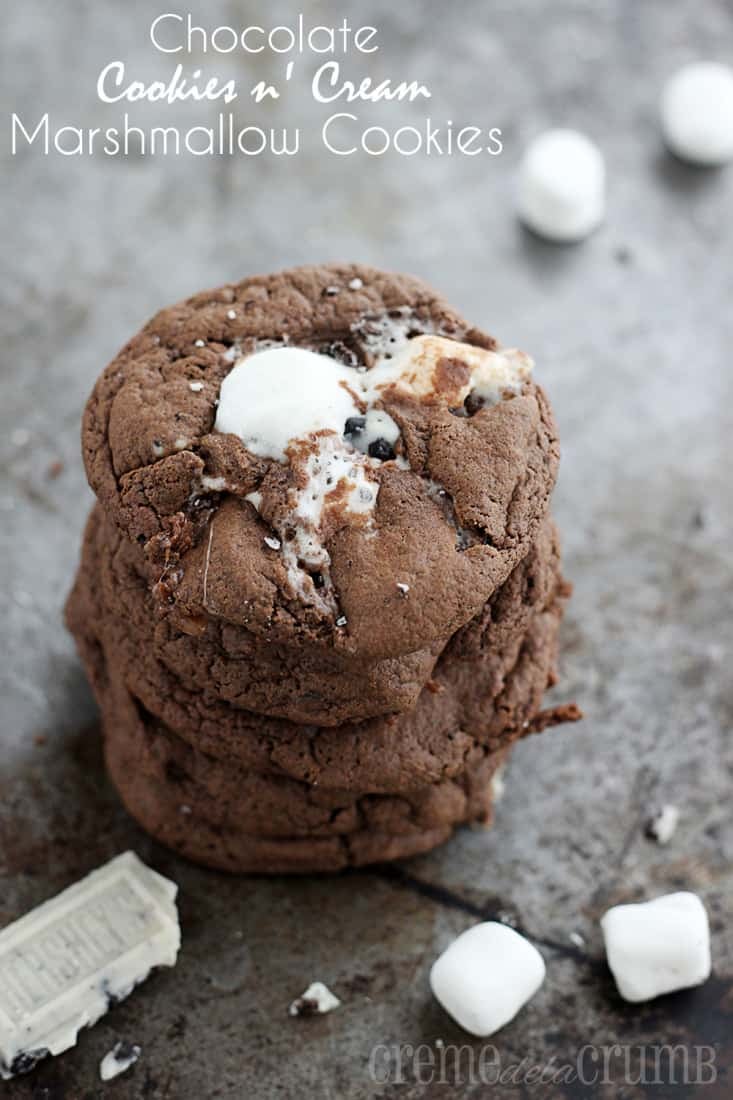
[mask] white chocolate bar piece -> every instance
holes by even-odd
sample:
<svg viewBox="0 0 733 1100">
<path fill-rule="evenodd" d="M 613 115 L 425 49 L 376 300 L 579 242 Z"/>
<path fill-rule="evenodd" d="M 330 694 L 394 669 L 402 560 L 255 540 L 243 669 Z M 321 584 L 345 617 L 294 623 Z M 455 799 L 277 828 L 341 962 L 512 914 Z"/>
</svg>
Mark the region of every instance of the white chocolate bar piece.
<svg viewBox="0 0 733 1100">
<path fill-rule="evenodd" d="M 122 854 L 0 932 L 0 1077 L 5 1079 L 29 1070 L 47 1054 L 57 1055 L 73 1046 L 80 1030 L 95 1023 L 111 1007 L 126 996 L 156 967 L 174 965 L 181 942 L 175 899 L 178 886 L 144 865 L 132 851 Z"/>
</svg>

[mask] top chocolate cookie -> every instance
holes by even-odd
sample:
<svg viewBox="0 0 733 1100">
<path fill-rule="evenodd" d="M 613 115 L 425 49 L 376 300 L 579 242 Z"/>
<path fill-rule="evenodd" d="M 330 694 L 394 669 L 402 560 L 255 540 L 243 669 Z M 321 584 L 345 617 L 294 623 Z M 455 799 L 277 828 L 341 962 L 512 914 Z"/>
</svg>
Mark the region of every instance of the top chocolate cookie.
<svg viewBox="0 0 733 1100">
<path fill-rule="evenodd" d="M 141 543 L 159 577 L 155 592 L 183 631 L 201 633 L 211 617 L 285 644 L 324 646 L 373 659 L 405 654 L 450 636 L 477 613 L 530 548 L 547 508 L 559 461 L 556 431 L 547 399 L 531 377 L 531 360 L 471 326 L 421 281 L 353 264 L 298 268 L 202 293 L 158 313 L 103 372 L 90 398 L 83 421 L 83 449 L 88 478 L 104 509 L 128 537 Z"/>
</svg>

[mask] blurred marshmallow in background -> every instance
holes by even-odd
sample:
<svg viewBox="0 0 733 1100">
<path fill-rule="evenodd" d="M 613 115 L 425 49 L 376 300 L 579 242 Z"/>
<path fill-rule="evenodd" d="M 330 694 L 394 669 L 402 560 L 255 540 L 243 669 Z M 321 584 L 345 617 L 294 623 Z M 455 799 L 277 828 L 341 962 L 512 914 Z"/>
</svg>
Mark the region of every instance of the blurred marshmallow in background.
<svg viewBox="0 0 733 1100">
<path fill-rule="evenodd" d="M 733 68 L 717 62 L 699 62 L 685 66 L 670 78 L 664 88 L 661 101 L 661 119 L 664 138 L 671 151 L 684 160 L 703 166 L 717 166 L 733 159 Z"/>
<path fill-rule="evenodd" d="M 535 138 L 526 149 L 520 168 L 518 209 L 521 220 L 538 235 L 557 242 L 573 242 L 583 239 L 603 221 L 605 210 L 605 167 L 603 155 L 595 144 L 580 132 L 569 129 L 553 129 Z"/>
</svg>

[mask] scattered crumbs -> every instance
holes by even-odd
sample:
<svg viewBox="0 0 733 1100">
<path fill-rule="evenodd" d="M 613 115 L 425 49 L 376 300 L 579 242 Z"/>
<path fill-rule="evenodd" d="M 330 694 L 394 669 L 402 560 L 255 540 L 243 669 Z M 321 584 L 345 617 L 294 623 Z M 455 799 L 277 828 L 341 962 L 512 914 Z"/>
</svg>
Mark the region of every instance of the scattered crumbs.
<svg viewBox="0 0 733 1100">
<path fill-rule="evenodd" d="M 189 389 L 193 392 L 197 393 L 202 391 L 204 387 L 203 382 L 197 381 L 190 381 L 189 384 Z"/>
<path fill-rule="evenodd" d="M 572 944 L 578 948 L 585 948 L 585 941 L 582 935 L 576 931 L 572 931 L 569 935 L 569 939 Z"/>
<path fill-rule="evenodd" d="M 410 586 L 403 582 L 397 582 L 396 586 L 402 596 L 406 596 L 410 590 Z"/>
<path fill-rule="evenodd" d="M 362 279 L 356 277 L 351 279 L 348 285 L 349 289 L 354 290 L 358 290 L 363 287 L 363 283 Z"/>
<path fill-rule="evenodd" d="M 54 480 L 60 476 L 64 469 L 64 464 L 62 460 L 57 459 L 49 464 L 47 471 L 47 476 L 49 480 Z"/>
<path fill-rule="evenodd" d="M 316 981 L 312 983 L 303 994 L 291 1003 L 288 1010 L 290 1016 L 310 1016 L 327 1013 L 339 1007 L 341 1002 L 328 988 L 324 983 Z"/>
<path fill-rule="evenodd" d="M 666 845 L 671 839 L 678 825 L 680 817 L 680 812 L 674 805 L 666 804 L 659 809 L 647 823 L 645 832 L 648 837 L 655 840 L 662 845 Z"/>
<path fill-rule="evenodd" d="M 14 430 L 11 434 L 11 442 L 14 447 L 24 447 L 30 442 L 30 432 L 22 428 Z"/>
<path fill-rule="evenodd" d="M 194 346 L 198 348 L 202 348 L 205 347 L 205 342 L 204 340 L 199 338 L 194 341 Z"/>
<path fill-rule="evenodd" d="M 336 619 L 336 626 L 341 627 L 346 626 L 348 621 L 346 616 L 342 615 Z"/>
<path fill-rule="evenodd" d="M 269 536 L 265 536 L 263 541 L 269 548 L 275 551 L 279 550 L 281 547 L 281 541 L 275 537 Z"/>
<path fill-rule="evenodd" d="M 337 296 L 340 292 L 340 287 L 332 285 L 325 288 L 324 292 L 323 292 L 325 296 L 330 297 Z"/>
<path fill-rule="evenodd" d="M 191 807 L 187 804 L 181 804 L 179 807 L 179 811 L 182 815 L 186 816 L 191 815 L 192 811 Z"/>
<path fill-rule="evenodd" d="M 236 319 L 236 311 L 233 309 L 229 309 L 227 312 L 227 319 L 232 320 Z"/>
<path fill-rule="evenodd" d="M 101 1081 L 108 1081 L 122 1074 L 138 1061 L 141 1053 L 141 1047 L 123 1040 L 116 1043 L 113 1049 L 106 1054 L 100 1063 L 99 1070 Z"/>
</svg>

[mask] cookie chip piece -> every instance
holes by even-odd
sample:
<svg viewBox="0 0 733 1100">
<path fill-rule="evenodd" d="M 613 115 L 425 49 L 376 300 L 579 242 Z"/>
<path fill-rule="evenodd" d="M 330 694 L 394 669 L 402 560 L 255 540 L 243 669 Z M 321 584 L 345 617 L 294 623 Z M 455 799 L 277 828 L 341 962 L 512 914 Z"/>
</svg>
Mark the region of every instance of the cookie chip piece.
<svg viewBox="0 0 733 1100">
<path fill-rule="evenodd" d="M 422 650 L 448 637 L 474 617 L 528 551 L 544 517 L 557 469 L 558 445 L 551 410 L 540 388 L 528 379 L 507 399 L 446 404 L 451 394 L 461 397 L 465 389 L 465 359 L 471 351 L 498 352 L 494 339 L 467 324 L 452 308 L 420 281 L 350 264 L 300 268 L 203 293 L 159 313 L 120 353 L 96 384 L 84 416 L 83 451 L 89 480 L 103 508 L 129 540 L 142 545 L 156 575 L 155 597 L 182 626 L 204 620 L 242 628 L 277 645 L 322 649 L 375 662 Z M 273 345 L 307 349 L 332 358 L 335 369 L 354 371 L 355 392 L 387 356 L 423 333 L 470 346 L 469 351 L 437 359 L 432 377 L 437 396 L 420 385 L 386 387 L 376 403 L 389 438 L 374 438 L 373 461 L 354 457 L 354 469 L 365 470 L 360 490 L 375 497 L 369 517 L 357 523 L 343 501 L 322 508 L 318 548 L 288 530 L 287 516 L 302 502 L 308 478 L 321 477 L 323 457 L 308 451 L 286 463 L 245 447 L 238 435 L 216 431 L 217 402 L 224 381 L 241 358 Z"/>
</svg>

